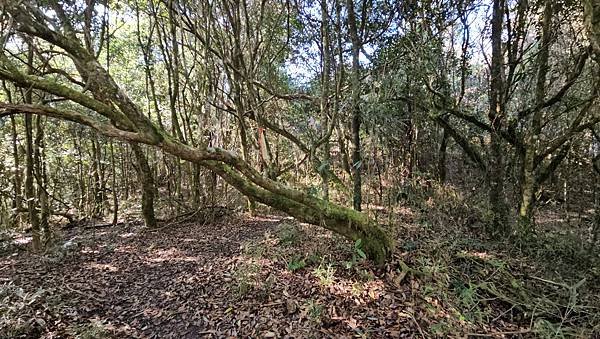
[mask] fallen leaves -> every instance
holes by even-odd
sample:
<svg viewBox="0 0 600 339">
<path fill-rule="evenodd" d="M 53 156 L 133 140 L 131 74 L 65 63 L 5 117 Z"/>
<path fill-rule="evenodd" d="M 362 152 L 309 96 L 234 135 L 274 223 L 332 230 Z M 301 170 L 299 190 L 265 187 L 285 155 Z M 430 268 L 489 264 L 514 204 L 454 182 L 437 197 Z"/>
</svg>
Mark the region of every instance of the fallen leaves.
<svg viewBox="0 0 600 339">
<path fill-rule="evenodd" d="M 389 267 L 383 272 L 372 267 L 368 262 L 354 258 L 351 266 L 345 265 L 352 256 L 354 245 L 315 227 L 303 225 L 281 227 L 277 218 L 233 219 L 209 225 L 188 224 L 175 228 L 165 228 L 158 232 L 146 232 L 140 226 L 127 224 L 104 228 L 101 235 L 88 229 L 70 229 L 66 239 L 76 239 L 77 244 L 59 257 L 43 257 L 25 253 L 1 258 L 0 282 L 9 282 L 3 293 L 5 304 L 16 308 L 0 323 L 18 330 L 10 336 L 53 338 L 83 336 L 124 338 L 219 338 L 254 337 L 259 338 L 344 337 L 430 337 L 431 333 L 447 333 L 448 324 L 461 324 L 456 309 L 426 292 L 431 278 L 422 279 L 398 265 Z M 305 265 L 292 270 L 289 263 L 292 258 L 303 260 Z M 30 303 L 23 302 L 16 292 L 29 296 Z M 466 331 L 477 328 L 465 323 Z M 7 334 L 0 329 L 0 338 Z"/>
</svg>

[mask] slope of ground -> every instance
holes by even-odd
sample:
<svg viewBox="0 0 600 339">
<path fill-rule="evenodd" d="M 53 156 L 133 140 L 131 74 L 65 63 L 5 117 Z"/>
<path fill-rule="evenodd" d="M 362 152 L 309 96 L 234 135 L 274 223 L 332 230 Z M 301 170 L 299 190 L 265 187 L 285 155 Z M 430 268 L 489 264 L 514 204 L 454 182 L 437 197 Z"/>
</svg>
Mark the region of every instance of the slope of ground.
<svg viewBox="0 0 600 339">
<path fill-rule="evenodd" d="M 75 228 L 64 232 L 54 248 L 46 254 L 34 255 L 15 245 L 5 250 L 0 259 L 0 337 L 158 338 L 241 337 L 371 337 L 375 338 L 394 337 L 537 337 L 555 334 L 586 337 L 598 335 L 598 271 L 588 271 L 585 278 L 572 277 L 561 283 L 532 274 L 537 270 L 525 261 L 512 261 L 490 250 L 490 246 L 465 237 L 447 236 L 421 223 L 406 224 L 396 231 L 403 234 L 395 257 L 386 268 L 376 268 L 363 259 L 360 243 L 351 243 L 315 227 L 299 224 L 289 218 L 269 217 L 231 217 L 209 224 L 189 222 L 166 226 L 158 231 L 150 231 L 136 224 L 97 228 Z"/>
</svg>

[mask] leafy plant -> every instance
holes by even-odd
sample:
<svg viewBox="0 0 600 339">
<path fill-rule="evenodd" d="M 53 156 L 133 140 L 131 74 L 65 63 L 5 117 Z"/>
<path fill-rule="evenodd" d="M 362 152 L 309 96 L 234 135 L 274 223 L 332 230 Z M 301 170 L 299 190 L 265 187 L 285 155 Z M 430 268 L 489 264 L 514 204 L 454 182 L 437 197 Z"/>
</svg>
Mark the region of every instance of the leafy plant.
<svg viewBox="0 0 600 339">
<path fill-rule="evenodd" d="M 244 245 L 243 252 L 243 254 L 252 258 L 254 258 L 258 259 L 263 257 L 266 251 L 266 249 L 264 245 L 260 243 L 250 242 L 249 242 Z"/>
<path fill-rule="evenodd" d="M 248 263 L 244 263 L 238 266 L 235 270 L 233 274 L 236 283 L 235 287 L 235 291 L 238 296 L 243 296 L 250 292 L 258 282 L 258 277 L 260 270 L 260 266 L 253 262 Z"/>
<path fill-rule="evenodd" d="M 293 272 L 301 269 L 305 267 L 306 265 L 306 260 L 303 258 L 295 257 L 288 261 L 287 266 L 288 270 L 289 270 Z"/>
<path fill-rule="evenodd" d="M 313 275 L 319 279 L 319 283 L 323 286 L 328 286 L 332 285 L 335 280 L 335 267 L 331 264 L 324 265 L 322 261 L 321 263 L 318 267 L 313 270 Z"/>
<path fill-rule="evenodd" d="M 366 260 L 367 257 L 362 247 L 362 239 L 357 239 L 354 244 L 352 250 L 352 257 L 351 261 L 347 261 L 343 263 L 346 269 L 350 269 L 359 262 Z"/>
<path fill-rule="evenodd" d="M 323 310 L 323 306 L 317 302 L 316 303 L 313 299 L 309 300 L 307 304 L 306 309 L 307 314 L 311 320 L 320 323 L 321 321 L 322 314 Z"/>
<path fill-rule="evenodd" d="M 43 303 L 46 291 L 41 288 L 32 293 L 25 290 L 10 283 L 0 285 L 0 337 L 35 336 L 37 332 L 46 327 L 46 322 L 36 314 L 35 309 L 39 304 Z"/>
</svg>

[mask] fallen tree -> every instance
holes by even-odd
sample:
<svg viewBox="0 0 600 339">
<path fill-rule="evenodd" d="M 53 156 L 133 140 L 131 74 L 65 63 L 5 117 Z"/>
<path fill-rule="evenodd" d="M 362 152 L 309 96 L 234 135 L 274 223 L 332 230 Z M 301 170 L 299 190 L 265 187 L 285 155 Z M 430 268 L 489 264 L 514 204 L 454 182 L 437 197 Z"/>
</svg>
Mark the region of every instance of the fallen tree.
<svg viewBox="0 0 600 339">
<path fill-rule="evenodd" d="M 116 83 L 110 74 L 99 62 L 89 43 L 83 43 L 78 32 L 65 14 L 59 3 L 55 1 L 47 2 L 58 18 L 49 18 L 38 5 L 27 1 L 0 0 L 0 6 L 8 18 L 2 18 L 10 26 L 5 35 L 0 38 L 1 46 L 5 45 L 8 35 L 16 32 L 28 39 L 40 39 L 65 53 L 73 63 L 81 79 L 81 88 L 66 85 L 50 78 L 27 74 L 19 69 L 4 49 L 0 55 L 0 78 L 24 89 L 33 89 L 47 93 L 62 102 L 69 101 L 70 105 L 0 103 L 0 117 L 16 114 L 36 114 L 71 121 L 90 127 L 107 136 L 130 142 L 147 144 L 177 157 L 200 165 L 214 172 L 246 196 L 284 212 L 302 221 L 321 226 L 353 240 L 361 239 L 365 251 L 372 260 L 381 264 L 389 257 L 393 248 L 393 241 L 379 225 L 362 213 L 315 197 L 264 176 L 241 157 L 225 149 L 210 147 L 193 147 L 180 141 L 152 122 Z"/>
</svg>

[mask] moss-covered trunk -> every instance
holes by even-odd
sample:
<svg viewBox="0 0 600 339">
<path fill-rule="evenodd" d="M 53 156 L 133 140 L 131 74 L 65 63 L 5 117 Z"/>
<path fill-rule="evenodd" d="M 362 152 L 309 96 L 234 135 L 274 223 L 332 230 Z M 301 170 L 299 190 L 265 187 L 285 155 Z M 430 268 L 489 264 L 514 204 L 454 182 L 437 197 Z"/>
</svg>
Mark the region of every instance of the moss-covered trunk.
<svg viewBox="0 0 600 339">
<path fill-rule="evenodd" d="M 365 252 L 376 262 L 381 264 L 392 254 L 393 242 L 383 229 L 364 214 L 311 196 L 302 191 L 290 188 L 265 176 L 252 167 L 250 159 L 222 149 L 207 147 L 193 147 L 185 143 L 176 135 L 172 136 L 151 121 L 127 95 L 98 61 L 95 55 L 85 48 L 77 38 L 72 27 L 65 27 L 65 33 L 56 31 L 27 13 L 35 11 L 27 3 L 20 3 L 5 8 L 17 22 L 21 33 L 37 37 L 64 49 L 72 59 L 91 96 L 46 78 L 41 79 L 24 74 L 14 66 L 8 57 L 0 53 L 0 77 L 24 88 L 33 88 L 68 99 L 101 115 L 104 119 L 69 109 L 39 105 L 19 105 L 0 103 L 0 116 L 21 113 L 38 114 L 75 122 L 91 127 L 110 137 L 115 137 L 128 142 L 149 144 L 176 157 L 205 167 L 213 171 L 248 197 L 282 211 L 302 221 L 321 226 L 354 240 L 361 239 Z M 132 145 L 138 161 L 143 189 L 143 213 L 149 227 L 155 223 L 152 205 L 154 186 L 151 173 L 139 146 Z M 242 102 L 236 104 L 236 112 L 246 114 Z M 243 119 L 239 119 L 240 125 L 243 129 Z M 240 79 L 233 84 L 240 84 Z"/>
<path fill-rule="evenodd" d="M 202 164 L 216 173 L 242 193 L 262 203 L 287 213 L 301 221 L 320 226 L 353 240 L 361 239 L 366 254 L 377 264 L 383 264 L 393 251 L 393 242 L 391 238 L 381 226 L 374 222 L 364 214 L 348 208 L 331 203 L 325 200 L 314 198 L 317 203 L 311 202 L 310 206 L 288 198 L 283 195 L 271 192 L 261 188 L 242 176 L 235 170 L 229 166 L 219 162 L 209 161 Z"/>
</svg>

